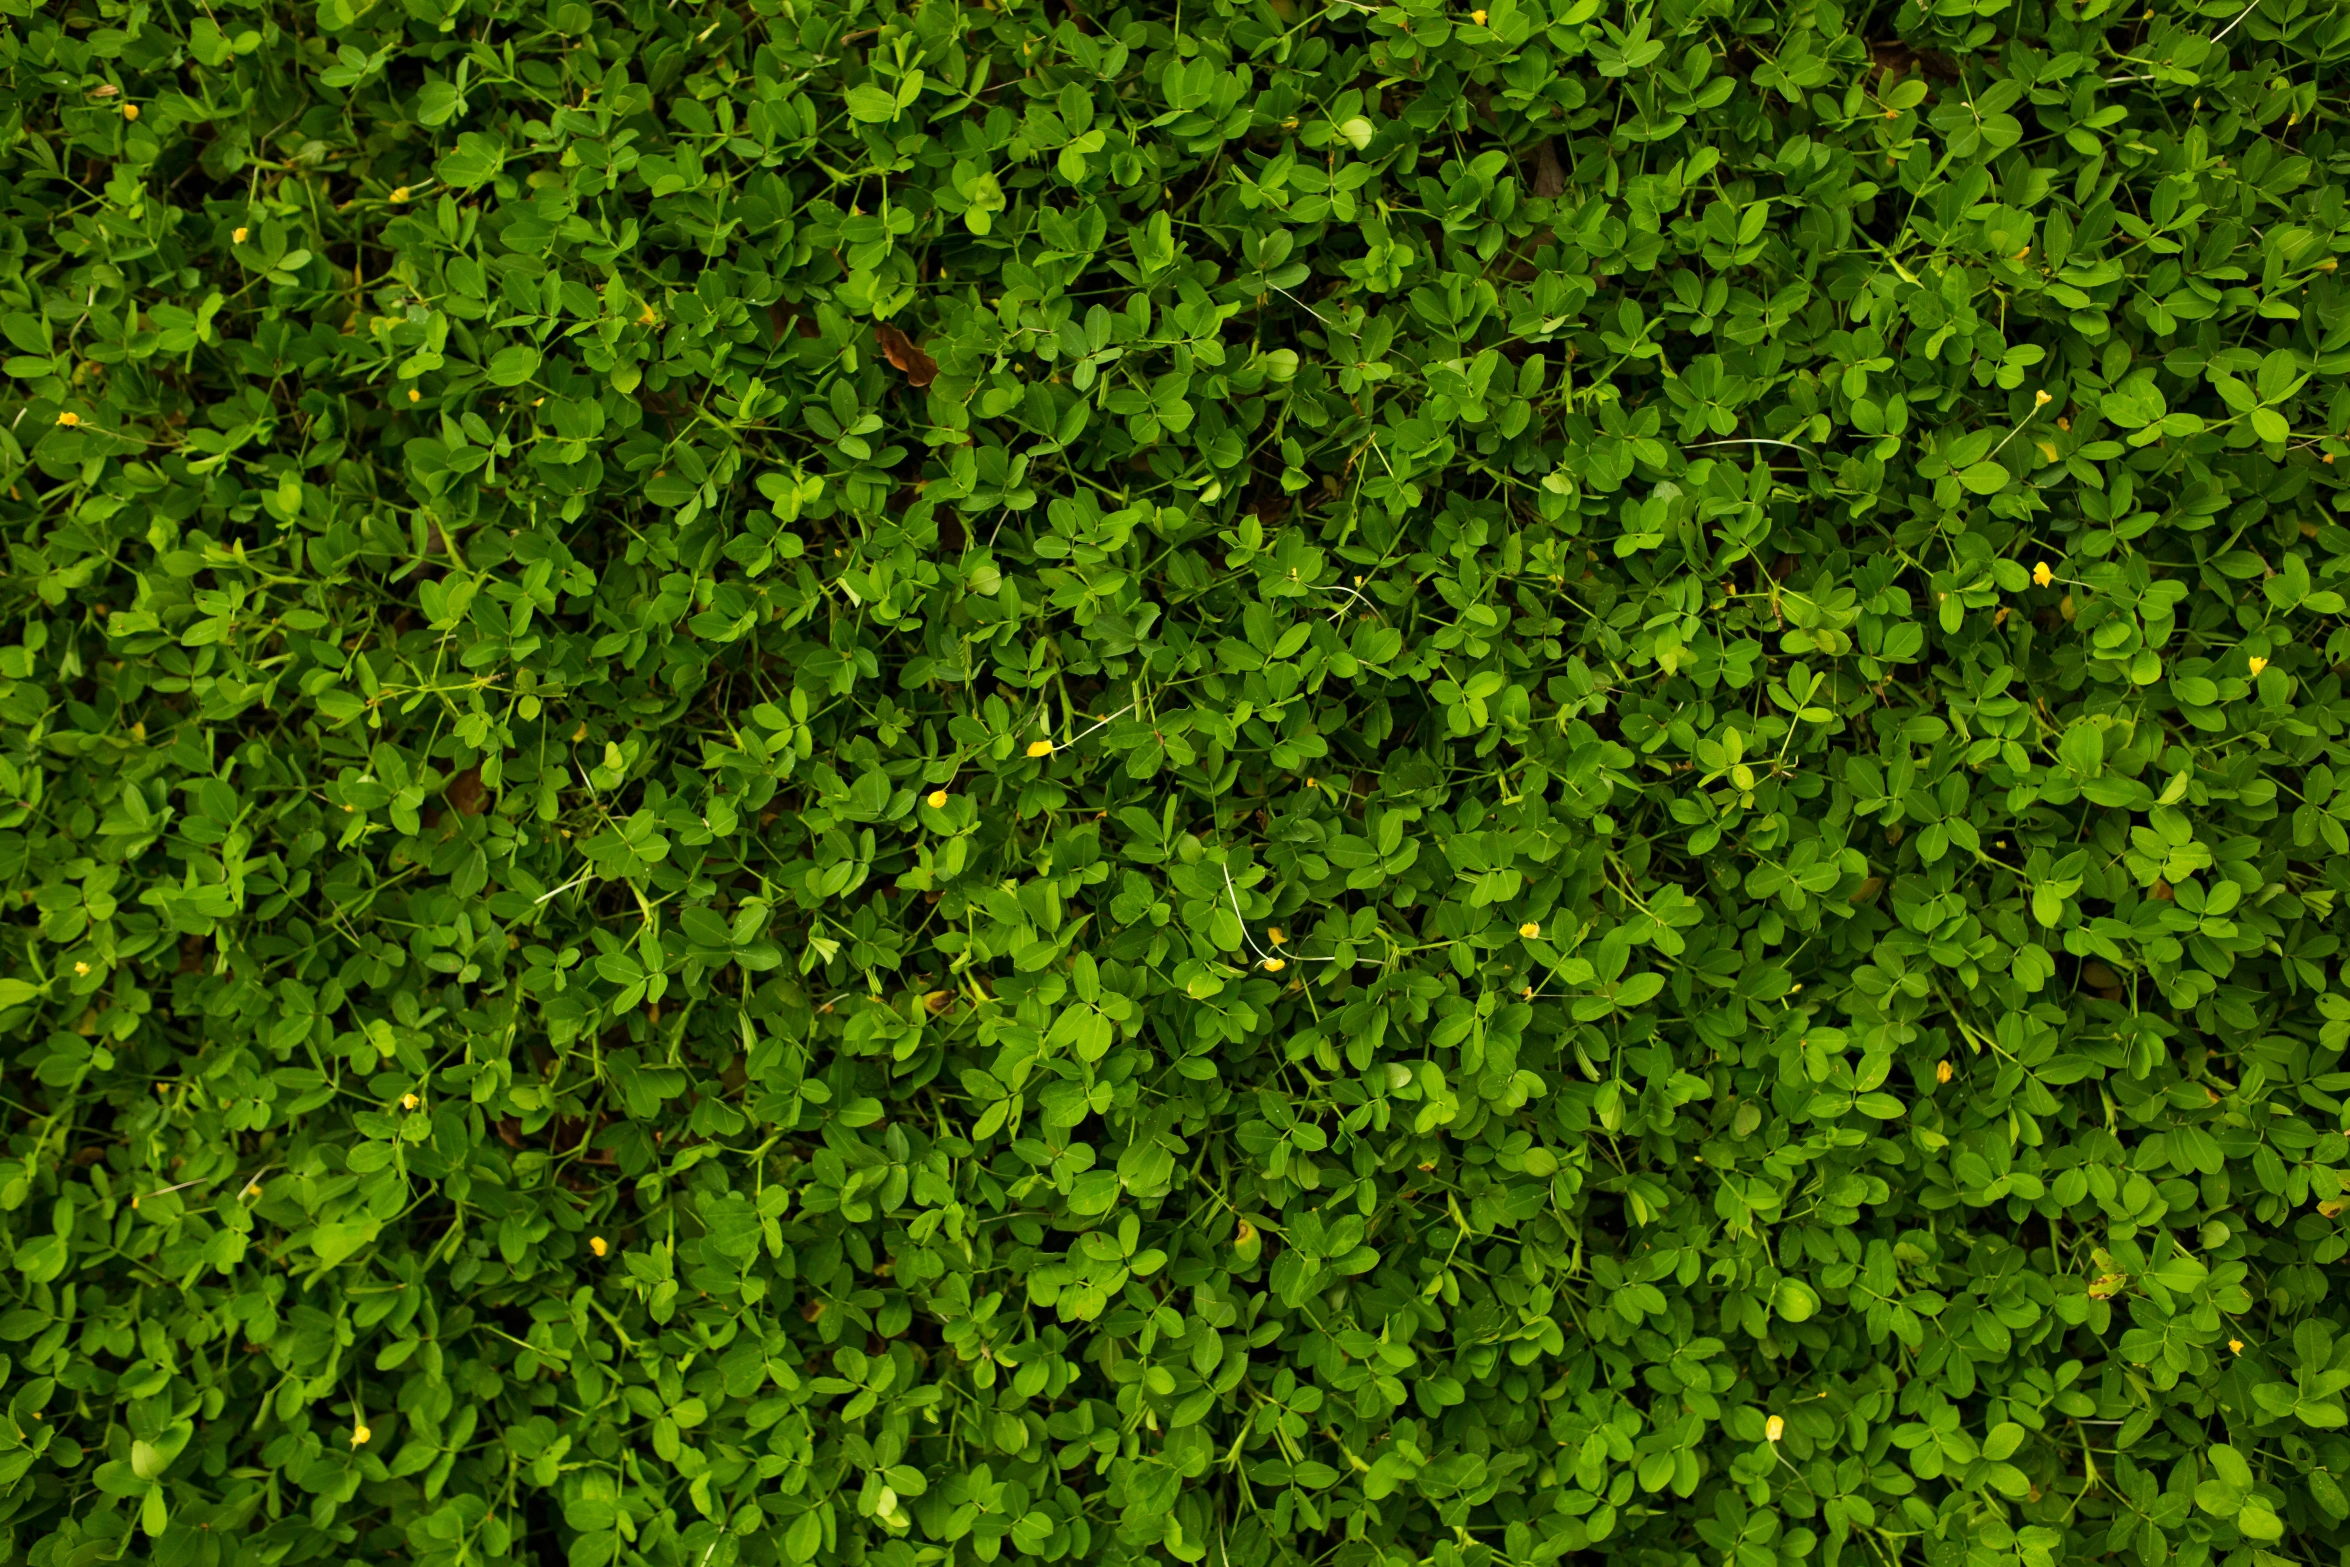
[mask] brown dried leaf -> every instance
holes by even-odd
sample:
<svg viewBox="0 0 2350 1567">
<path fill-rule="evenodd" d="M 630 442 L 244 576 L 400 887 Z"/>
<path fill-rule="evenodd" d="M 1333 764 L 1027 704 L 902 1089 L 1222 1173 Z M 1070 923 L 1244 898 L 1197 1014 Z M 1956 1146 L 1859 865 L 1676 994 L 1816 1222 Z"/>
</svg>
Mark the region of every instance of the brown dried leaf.
<svg viewBox="0 0 2350 1567">
<path fill-rule="evenodd" d="M 936 377 L 938 368 L 934 360 L 900 330 L 882 323 L 876 330 L 882 352 L 892 366 L 905 374 L 910 386 L 916 389 L 926 388 Z"/>
<path fill-rule="evenodd" d="M 445 796 L 450 806 L 460 815 L 469 817 L 480 814 L 484 806 L 486 794 L 478 766 L 461 771 L 451 782 Z"/>
<path fill-rule="evenodd" d="M 1557 155 L 1554 138 L 1544 137 L 1537 142 L 1534 154 L 1534 170 L 1530 188 L 1534 197 L 1555 198 L 1563 194 L 1567 186 L 1566 175 Z"/>
</svg>

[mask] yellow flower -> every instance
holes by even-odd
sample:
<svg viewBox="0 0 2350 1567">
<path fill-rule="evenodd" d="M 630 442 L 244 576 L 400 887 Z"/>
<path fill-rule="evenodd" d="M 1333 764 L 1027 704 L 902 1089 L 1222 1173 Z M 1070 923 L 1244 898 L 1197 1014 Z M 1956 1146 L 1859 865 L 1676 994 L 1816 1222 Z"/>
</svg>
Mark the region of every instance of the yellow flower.
<svg viewBox="0 0 2350 1567">
<path fill-rule="evenodd" d="M 2231 1338 L 2228 1342 L 2228 1346 L 2232 1353 L 2240 1355 L 2245 1347 L 2240 1339 Z"/>
<path fill-rule="evenodd" d="M 1265 958 L 1260 966 L 1268 973 L 1277 973 L 1285 969 L 1286 964 L 1283 959 L 1276 957 Z"/>
<path fill-rule="evenodd" d="M 421 401 L 421 393 L 417 388 L 411 387 L 407 393 L 408 401 L 413 404 Z"/>
<path fill-rule="evenodd" d="M 1949 1061 L 1945 1060 L 1938 1063 L 1935 1070 L 1937 1083 L 1946 1084 L 1952 1081 L 1954 1076 L 1954 1069 Z"/>
<path fill-rule="evenodd" d="M 606 1240 L 600 1236 L 590 1237 L 589 1245 L 593 1254 L 599 1258 L 605 1257 L 609 1251 L 609 1246 Z"/>
<path fill-rule="evenodd" d="M 2269 661 L 2266 657 L 2254 656 L 2248 659 L 2249 674 L 2256 678 L 2268 667 Z"/>
<path fill-rule="evenodd" d="M 1488 15 L 1487 10 L 1479 9 L 1470 13 L 1471 19 L 1474 24 L 1482 26 L 1486 23 Z"/>
<path fill-rule="evenodd" d="M 1540 925 L 1532 920 L 1521 924 L 1518 932 L 1521 937 L 1527 939 L 1536 939 L 1540 934 Z"/>
<path fill-rule="evenodd" d="M 948 802 L 949 797 L 946 791 L 939 789 L 932 792 L 927 798 L 927 804 L 934 809 L 943 809 Z"/>
<path fill-rule="evenodd" d="M 2035 565 L 2032 572 L 2032 580 L 2036 585 L 2044 587 L 2051 584 L 2054 576 L 2052 567 L 2043 560 Z"/>
<path fill-rule="evenodd" d="M 80 416 L 74 412 L 69 410 L 60 412 L 56 419 L 56 424 L 62 427 L 70 428 L 78 426 L 80 422 Z"/>
<path fill-rule="evenodd" d="M 1268 939 L 1277 946 L 1285 943 L 1285 932 L 1279 927 L 1268 927 Z"/>
<path fill-rule="evenodd" d="M 1041 758 L 1051 755 L 1055 748 L 1052 741 L 1041 739 L 1030 743 L 1025 754 L 1031 758 Z"/>
<path fill-rule="evenodd" d="M 249 228 L 240 225 L 232 231 L 232 243 L 239 244 L 245 243 L 249 236 Z"/>
<path fill-rule="evenodd" d="M 74 972 L 77 977 L 86 977 L 90 972 L 90 965 L 85 961 L 77 961 L 74 965 Z"/>
<path fill-rule="evenodd" d="M 410 199 L 411 192 L 409 187 L 403 185 L 392 190 L 389 195 L 389 199 L 395 203 L 402 203 Z"/>
<path fill-rule="evenodd" d="M 370 1428 L 363 1424 L 358 1424 L 351 1433 L 351 1446 L 355 1448 L 368 1442 L 372 1435 Z"/>
<path fill-rule="evenodd" d="M 1775 1444 L 1782 1440 L 1786 1423 L 1779 1415 L 1772 1415 L 1767 1420 L 1765 1430 L 1766 1440 Z"/>
<path fill-rule="evenodd" d="M 2044 389 L 2035 392 L 2035 408 L 2042 407 L 2053 401 L 2053 395 Z"/>
<path fill-rule="evenodd" d="M 412 1092 L 404 1095 L 401 1102 L 404 1109 L 413 1111 L 419 1108 L 421 1104 L 421 1098 L 416 1094 Z"/>
</svg>

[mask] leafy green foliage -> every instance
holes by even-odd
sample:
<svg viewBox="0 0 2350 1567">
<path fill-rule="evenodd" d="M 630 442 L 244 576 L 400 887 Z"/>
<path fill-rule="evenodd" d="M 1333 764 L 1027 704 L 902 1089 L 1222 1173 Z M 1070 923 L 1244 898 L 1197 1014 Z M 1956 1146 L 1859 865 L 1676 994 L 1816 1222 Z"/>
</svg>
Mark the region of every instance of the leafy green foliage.
<svg viewBox="0 0 2350 1567">
<path fill-rule="evenodd" d="M 2350 1192 L 2347 509 L 2349 12 L 2317 2 L 1716 0 L 1192 0 L 1180 6 L 784 0 L 0 0 L 0 368 L 1 880 L 0 1559 L 33 1563 L 972 1567 L 979 1562 L 1534 1567 L 1586 1550 L 1645 1564 L 2332 1563 L 2350 1550 Z"/>
</svg>

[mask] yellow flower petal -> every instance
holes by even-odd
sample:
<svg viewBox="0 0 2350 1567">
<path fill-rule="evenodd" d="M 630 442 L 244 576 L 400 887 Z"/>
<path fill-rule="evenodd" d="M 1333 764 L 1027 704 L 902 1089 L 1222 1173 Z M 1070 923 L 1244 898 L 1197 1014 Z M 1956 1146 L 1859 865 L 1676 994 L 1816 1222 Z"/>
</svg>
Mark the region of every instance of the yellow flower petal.
<svg viewBox="0 0 2350 1567">
<path fill-rule="evenodd" d="M 1782 1440 L 1786 1423 L 1781 1416 L 1771 1415 L 1766 1422 L 1765 1435 L 1768 1441 L 1775 1444 Z"/>
<path fill-rule="evenodd" d="M 602 1236 L 590 1237 L 589 1245 L 593 1254 L 600 1258 L 607 1256 L 610 1249 L 607 1242 Z"/>
<path fill-rule="evenodd" d="M 1053 742 L 1041 739 L 1030 743 L 1026 753 L 1030 758 L 1040 758 L 1051 755 L 1055 748 Z"/>
<path fill-rule="evenodd" d="M 2032 580 L 2036 585 L 2044 587 L 2050 585 L 2053 580 L 2053 569 L 2047 562 L 2043 561 L 2035 565 L 2032 572 Z"/>
<path fill-rule="evenodd" d="M 2268 667 L 2269 661 L 2266 657 L 2255 656 L 2248 659 L 2249 674 L 2253 677 L 2257 677 Z"/>
<path fill-rule="evenodd" d="M 1521 925 L 1518 932 L 1522 938 L 1531 939 L 1539 937 L 1541 928 L 1537 922 L 1529 921 Z"/>
<path fill-rule="evenodd" d="M 942 789 L 933 791 L 927 798 L 927 804 L 934 809 L 944 809 L 949 799 L 947 792 Z"/>
</svg>

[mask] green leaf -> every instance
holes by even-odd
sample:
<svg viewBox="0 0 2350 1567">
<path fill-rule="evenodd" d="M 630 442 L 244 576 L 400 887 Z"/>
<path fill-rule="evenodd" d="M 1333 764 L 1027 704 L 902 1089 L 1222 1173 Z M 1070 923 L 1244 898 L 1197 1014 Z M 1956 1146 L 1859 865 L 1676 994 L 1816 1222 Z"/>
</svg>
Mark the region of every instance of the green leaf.
<svg viewBox="0 0 2350 1567">
<path fill-rule="evenodd" d="M 847 104 L 852 118 L 862 123 L 882 124 L 894 121 L 900 112 L 899 102 L 893 94 L 871 85 L 855 85 L 847 90 Z"/>
<path fill-rule="evenodd" d="M 332 1267 L 348 1259 L 375 1242 L 380 1232 L 380 1224 L 372 1219 L 323 1223 L 311 1231 L 310 1246 L 322 1263 Z"/>
<path fill-rule="evenodd" d="M 515 344 L 500 349 L 489 361 L 485 374 L 493 385 L 512 387 L 527 383 L 538 370 L 542 360 L 538 350 L 528 345 Z"/>
</svg>

